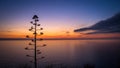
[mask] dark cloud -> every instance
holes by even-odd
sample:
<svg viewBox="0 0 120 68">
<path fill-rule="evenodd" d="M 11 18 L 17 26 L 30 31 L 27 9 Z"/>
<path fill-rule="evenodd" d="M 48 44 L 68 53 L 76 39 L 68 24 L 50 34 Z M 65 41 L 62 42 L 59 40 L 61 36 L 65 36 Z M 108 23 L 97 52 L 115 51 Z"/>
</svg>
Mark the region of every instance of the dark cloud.
<svg viewBox="0 0 120 68">
<path fill-rule="evenodd" d="M 89 27 L 82 28 L 74 30 L 74 32 L 81 32 L 85 31 L 94 30 L 94 32 L 90 32 L 86 34 L 92 34 L 105 33 L 120 33 L 120 13 L 119 13 L 115 15 L 110 18 L 107 19 L 99 22 Z"/>
</svg>

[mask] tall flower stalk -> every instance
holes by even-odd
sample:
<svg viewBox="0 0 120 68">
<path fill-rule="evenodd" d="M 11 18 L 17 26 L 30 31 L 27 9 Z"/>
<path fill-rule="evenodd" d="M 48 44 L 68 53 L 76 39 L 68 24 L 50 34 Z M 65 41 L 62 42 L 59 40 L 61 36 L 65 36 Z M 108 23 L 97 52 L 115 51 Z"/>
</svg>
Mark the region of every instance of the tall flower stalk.
<svg viewBox="0 0 120 68">
<path fill-rule="evenodd" d="M 37 62 L 39 59 L 43 59 L 44 57 L 41 56 L 40 58 L 36 56 L 39 54 L 41 54 L 41 53 L 40 49 L 39 51 L 37 47 L 43 47 L 47 45 L 45 44 L 44 44 L 41 46 L 37 46 L 37 42 L 38 38 L 36 37 L 39 35 L 43 35 L 43 32 L 37 33 L 42 30 L 44 29 L 42 28 L 37 28 L 40 27 L 40 24 L 38 24 L 38 20 L 39 22 L 38 17 L 37 15 L 34 15 L 32 19 L 34 20 L 30 22 L 32 25 L 30 29 L 28 30 L 32 32 L 33 32 L 33 38 L 30 38 L 29 35 L 25 36 L 31 40 L 31 43 L 30 41 L 29 46 L 34 46 L 32 48 L 28 47 L 25 48 L 25 50 L 33 50 L 34 51 L 34 55 L 25 55 L 28 57 L 32 57 L 34 61 L 29 61 L 33 63 L 34 63 L 34 68 L 37 68 Z M 42 41 L 44 39 L 40 38 L 39 40 Z"/>
</svg>

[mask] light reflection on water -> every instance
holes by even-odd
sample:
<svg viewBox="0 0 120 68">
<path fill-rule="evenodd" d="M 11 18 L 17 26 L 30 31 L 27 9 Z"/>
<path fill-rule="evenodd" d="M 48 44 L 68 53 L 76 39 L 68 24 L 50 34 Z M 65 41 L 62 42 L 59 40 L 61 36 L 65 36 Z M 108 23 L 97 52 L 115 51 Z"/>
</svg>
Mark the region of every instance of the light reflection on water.
<svg viewBox="0 0 120 68">
<path fill-rule="evenodd" d="M 38 41 L 37 44 L 40 45 L 45 43 L 48 46 L 41 48 L 37 48 L 40 49 L 42 52 L 42 54 L 38 56 L 45 56 L 45 59 L 39 60 L 38 63 L 41 64 L 54 64 L 54 63 L 58 64 L 75 65 L 83 65 L 88 63 L 89 64 L 96 64 L 94 65 L 98 68 L 113 68 L 119 64 L 120 60 L 120 45 L 120 40 L 47 40 L 43 41 Z M 0 64 L 14 64 L 29 63 L 30 60 L 32 60 L 32 58 L 28 58 L 27 59 L 26 54 L 31 54 L 32 56 L 33 52 L 31 51 L 27 51 L 24 49 L 27 45 L 28 47 L 29 40 L 4 40 L 0 41 Z"/>
</svg>

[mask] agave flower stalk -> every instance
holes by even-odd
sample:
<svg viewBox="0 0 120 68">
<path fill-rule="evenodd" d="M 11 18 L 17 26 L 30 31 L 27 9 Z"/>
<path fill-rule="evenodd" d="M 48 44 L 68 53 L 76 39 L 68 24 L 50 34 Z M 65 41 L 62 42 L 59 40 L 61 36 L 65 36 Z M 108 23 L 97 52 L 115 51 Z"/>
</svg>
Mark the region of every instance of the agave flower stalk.
<svg viewBox="0 0 120 68">
<path fill-rule="evenodd" d="M 34 52 L 34 56 L 28 55 L 25 56 L 34 58 L 33 61 L 30 62 L 34 63 L 34 68 L 37 68 L 37 61 L 38 59 L 37 60 L 38 57 L 36 56 L 42 53 L 41 51 L 37 49 L 38 45 L 37 47 L 37 35 L 39 35 L 43 35 L 44 33 L 43 32 L 39 32 L 39 34 L 38 34 L 38 30 L 39 31 L 43 30 L 43 28 L 36 29 L 40 26 L 42 25 L 40 24 L 38 24 L 38 20 L 39 22 L 38 17 L 37 15 L 34 15 L 32 19 L 34 20 L 30 22 L 32 25 L 30 29 L 28 30 L 34 33 L 33 34 L 34 37 L 28 45 L 33 46 L 33 48 L 26 47 L 25 50 L 33 50 Z M 26 38 L 30 38 L 28 34 L 26 37 Z M 42 47 L 46 46 L 46 44 L 42 44 L 44 45 L 40 47 Z M 46 58 L 44 57 L 40 57 L 42 58 L 38 58 L 40 59 Z M 40 38 L 40 42 L 41 41 L 44 39 Z"/>
</svg>

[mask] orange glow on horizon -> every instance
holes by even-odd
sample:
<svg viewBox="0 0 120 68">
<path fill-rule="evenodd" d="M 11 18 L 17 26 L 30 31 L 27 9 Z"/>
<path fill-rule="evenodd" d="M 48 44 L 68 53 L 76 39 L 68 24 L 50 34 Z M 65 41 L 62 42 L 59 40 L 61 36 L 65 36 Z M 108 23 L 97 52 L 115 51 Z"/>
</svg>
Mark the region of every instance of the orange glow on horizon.
<svg viewBox="0 0 120 68">
<path fill-rule="evenodd" d="M 62 25 L 58 27 L 59 26 L 53 26 L 55 27 L 50 26 L 48 27 L 44 25 L 41 27 L 45 27 L 43 29 L 45 30 L 41 31 L 45 34 L 42 36 L 38 36 L 38 38 L 42 38 L 40 37 L 45 38 L 120 38 L 120 33 L 116 33 L 102 34 L 88 34 L 90 35 L 84 34 L 88 32 L 94 32 L 92 31 L 86 31 L 85 33 L 78 33 L 80 32 L 77 33 L 73 32 L 73 29 L 75 28 L 65 29 L 68 27 L 63 27 Z M 25 38 L 27 34 L 28 35 L 31 37 L 33 36 L 33 33 L 29 31 L 28 32 L 29 26 L 26 24 L 22 29 L 20 24 L 20 26 L 16 26 L 15 25 L 16 29 L 12 29 L 14 30 L 0 32 L 0 38 Z M 39 31 L 38 33 L 40 33 Z M 48 28 L 45 28 L 46 27 Z"/>
<path fill-rule="evenodd" d="M 90 34 L 88 35 L 80 33 L 76 33 L 72 32 L 68 34 L 64 33 L 65 32 L 58 34 L 57 34 L 53 32 L 54 33 L 51 33 L 47 34 L 47 33 L 41 36 L 38 36 L 38 38 L 120 38 L 120 33 L 116 33 L 112 34 L 113 33 L 105 34 Z M 20 32 L 14 33 L 16 32 L 9 32 L 11 33 L 6 32 L 2 33 L 1 31 L 0 35 L 1 33 L 0 38 L 25 38 L 26 35 L 29 35 L 31 37 L 34 35 L 32 33 L 28 31 L 29 32 L 24 33 L 26 32 Z"/>
</svg>

